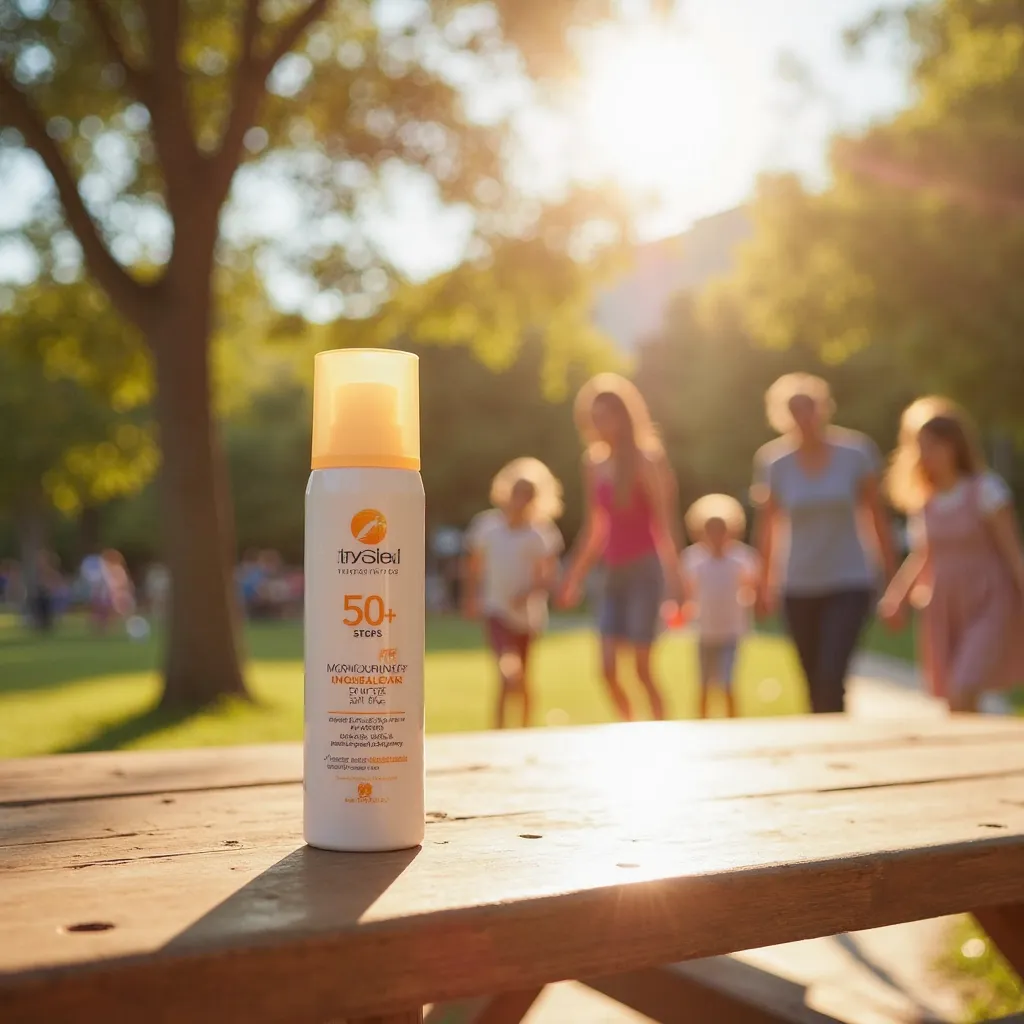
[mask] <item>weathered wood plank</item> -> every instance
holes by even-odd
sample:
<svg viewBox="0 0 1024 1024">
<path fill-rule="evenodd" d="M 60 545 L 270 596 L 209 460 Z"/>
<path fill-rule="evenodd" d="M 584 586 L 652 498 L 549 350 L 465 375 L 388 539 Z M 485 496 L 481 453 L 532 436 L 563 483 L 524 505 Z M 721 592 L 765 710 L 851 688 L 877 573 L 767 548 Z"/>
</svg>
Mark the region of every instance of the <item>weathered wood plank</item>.
<svg viewBox="0 0 1024 1024">
<path fill-rule="evenodd" d="M 562 810 L 434 822 L 422 850 L 376 856 L 327 854 L 302 847 L 298 832 L 299 788 L 288 786 L 181 794 L 172 808 L 189 840 L 182 846 L 167 834 L 167 850 L 122 861 L 129 839 L 94 840 L 111 855 L 74 870 L 15 870 L 0 876 L 0 967 L 35 974 L 0 979 L 0 1020 L 65 1019 L 86 1002 L 110 1018 L 214 1020 L 230 990 L 239 1019 L 256 1011 L 267 1022 L 354 1016 L 584 976 L 590 977 L 668 962 L 962 910 L 1008 904 L 1024 898 L 1024 778 L 967 781 L 687 804 L 644 779 L 594 778 L 582 764 L 573 779 L 550 781 L 563 789 Z M 152 814 L 153 797 L 92 801 L 92 807 Z M 113 924 L 106 930 L 67 931 L 68 926 Z M 67 968 L 90 961 L 94 966 L 67 974 Z"/>
<path fill-rule="evenodd" d="M 787 756 L 799 751 L 825 753 L 849 750 L 927 745 L 954 746 L 963 742 L 1019 742 L 1024 732 L 1024 723 L 1011 718 L 967 715 L 915 720 L 856 719 L 843 715 L 802 716 L 753 719 L 632 723 L 627 725 L 572 727 L 561 729 L 538 729 L 431 736 L 428 743 L 428 767 L 435 771 L 471 766 L 511 767 L 539 759 L 561 761 L 607 754 L 625 739 L 633 745 L 676 751 L 685 758 L 713 759 L 758 756 Z"/>
<path fill-rule="evenodd" d="M 410 1013 L 409 1007 L 583 976 L 627 972 L 656 964 L 972 908 L 980 911 L 1024 901 L 1024 732 L 1020 723 L 971 719 L 908 726 L 837 719 L 716 725 L 658 725 L 449 738 L 429 743 L 431 822 L 423 849 L 376 856 L 327 854 L 302 847 L 299 831 L 298 747 L 54 758 L 42 780 L 0 766 L 0 792 L 21 794 L 0 805 L 0 1016 L 7 1022 L 99 1016 L 106 1019 L 310 1021 Z"/>
<path fill-rule="evenodd" d="M 987 778 L 992 784 L 1024 773 L 1024 733 L 1018 733 L 1018 743 L 966 741 L 953 747 L 930 745 L 826 753 L 798 750 L 791 754 L 699 760 L 674 748 L 648 748 L 620 745 L 614 758 L 592 752 L 589 759 L 528 758 L 516 769 L 494 767 L 434 772 L 428 779 L 428 817 L 431 821 L 549 811 L 557 814 L 562 806 L 604 808 L 608 791 L 632 801 L 643 776 L 674 779 L 673 801 L 685 803 L 950 781 L 960 778 Z M 56 863 L 31 851 L 8 849 L 21 845 L 53 844 L 82 860 L 108 855 L 89 851 L 107 839 L 123 840 L 123 857 L 148 852 L 158 834 L 179 828 L 174 806 L 198 790 L 173 790 L 173 779 L 161 774 L 165 787 L 141 796 L 118 794 L 118 799 L 60 800 L 1 807 L 0 870 Z M 250 808 L 253 821 L 271 832 L 288 824 L 273 817 L 276 802 L 270 792 L 281 785 L 265 782 L 259 788 L 267 791 L 267 801 L 237 805 Z M 212 813 L 229 820 L 236 815 L 236 788 L 213 787 Z M 180 840 L 207 848 L 202 832 Z M 159 776 L 149 773 L 151 786 Z M 295 814 L 290 807 L 281 814 Z"/>
<path fill-rule="evenodd" d="M 39 757 L 0 761 L 0 806 L 49 801 L 78 800 L 99 797 L 237 787 L 299 782 L 302 777 L 302 752 L 299 744 L 269 744 L 260 746 L 136 752 L 110 752 Z"/>
<path fill-rule="evenodd" d="M 679 761 L 673 748 L 663 752 L 619 751 L 625 765 L 606 759 L 587 762 L 525 764 L 513 774 L 505 770 L 439 772 L 428 779 L 429 820 L 448 822 L 485 816 L 560 813 L 563 806 L 604 814 L 610 795 L 629 804 L 646 798 L 637 765 L 651 776 L 674 779 L 673 803 L 696 803 L 812 792 L 838 791 L 979 778 L 993 785 L 1012 777 L 1024 777 L 1024 743 L 971 743 L 951 748 L 930 746 L 824 754 L 798 752 L 788 756 Z M 193 807 L 196 790 L 99 800 L 55 801 L 1 809 L 0 871 L 75 867 L 105 859 L 131 860 L 151 855 L 212 849 L 210 831 L 199 826 L 218 820 L 236 830 L 248 828 L 249 843 L 259 836 L 273 837 L 294 829 L 299 811 L 287 795 L 295 787 L 266 784 L 253 800 L 239 800 L 236 789 L 213 789 L 204 800 L 206 822 L 197 824 L 189 810 L 179 814 L 178 807 Z M 217 842 L 234 846 L 243 839 L 232 833 Z"/>
<path fill-rule="evenodd" d="M 614 751 L 619 737 L 630 737 L 628 743 L 669 752 L 683 765 L 694 760 L 760 757 L 788 757 L 796 753 L 832 753 L 883 748 L 957 747 L 963 744 L 999 744 L 1020 742 L 1022 723 L 976 716 L 911 722 L 852 720 L 839 715 L 702 723 L 680 722 L 588 727 L 560 730 L 532 730 L 431 737 L 428 747 L 428 772 L 432 774 L 512 771 L 538 764 L 565 765 Z M 8 760 L 0 763 L 0 806 L 110 796 L 277 784 L 301 781 L 301 748 L 294 743 L 261 746 L 144 752 L 117 752 Z"/>
</svg>

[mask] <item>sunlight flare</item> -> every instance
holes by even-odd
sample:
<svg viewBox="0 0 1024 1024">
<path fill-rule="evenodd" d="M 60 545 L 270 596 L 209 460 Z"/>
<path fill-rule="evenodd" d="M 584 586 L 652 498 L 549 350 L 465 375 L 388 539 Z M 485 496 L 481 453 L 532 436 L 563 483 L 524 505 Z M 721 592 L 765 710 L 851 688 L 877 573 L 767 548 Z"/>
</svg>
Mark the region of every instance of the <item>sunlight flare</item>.
<svg viewBox="0 0 1024 1024">
<path fill-rule="evenodd" d="M 710 54 L 674 31 L 648 26 L 627 32 L 608 32 L 595 36 L 586 61 L 587 70 L 578 99 L 582 154 L 591 175 L 612 177 L 630 191 L 669 193 L 685 190 L 714 173 L 736 124 L 732 124 L 732 86 L 727 69 Z"/>
</svg>

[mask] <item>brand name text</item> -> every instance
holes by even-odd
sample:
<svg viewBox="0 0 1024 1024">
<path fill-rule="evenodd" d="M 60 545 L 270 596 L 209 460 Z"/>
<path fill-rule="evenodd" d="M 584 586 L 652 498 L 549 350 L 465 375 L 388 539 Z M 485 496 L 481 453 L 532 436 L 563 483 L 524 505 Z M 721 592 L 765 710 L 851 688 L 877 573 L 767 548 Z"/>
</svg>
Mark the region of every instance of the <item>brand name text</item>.
<svg viewBox="0 0 1024 1024">
<path fill-rule="evenodd" d="M 390 551 L 383 550 L 376 548 L 368 548 L 360 550 L 342 549 L 337 552 L 337 562 L 338 566 L 363 564 L 376 565 L 386 564 L 391 565 L 399 565 L 401 561 L 401 549 Z"/>
</svg>

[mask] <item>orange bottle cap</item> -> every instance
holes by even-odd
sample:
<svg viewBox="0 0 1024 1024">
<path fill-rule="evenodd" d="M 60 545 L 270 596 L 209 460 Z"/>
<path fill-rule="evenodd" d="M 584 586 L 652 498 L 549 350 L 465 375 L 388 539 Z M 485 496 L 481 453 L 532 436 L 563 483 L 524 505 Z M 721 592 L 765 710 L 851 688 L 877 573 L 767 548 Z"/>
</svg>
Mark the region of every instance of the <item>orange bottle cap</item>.
<svg viewBox="0 0 1024 1024">
<path fill-rule="evenodd" d="M 312 450 L 312 469 L 369 467 L 420 470 L 420 446 L 418 357 L 412 353 L 388 349 L 356 349 L 326 350 L 315 355 L 314 374 Z"/>
</svg>

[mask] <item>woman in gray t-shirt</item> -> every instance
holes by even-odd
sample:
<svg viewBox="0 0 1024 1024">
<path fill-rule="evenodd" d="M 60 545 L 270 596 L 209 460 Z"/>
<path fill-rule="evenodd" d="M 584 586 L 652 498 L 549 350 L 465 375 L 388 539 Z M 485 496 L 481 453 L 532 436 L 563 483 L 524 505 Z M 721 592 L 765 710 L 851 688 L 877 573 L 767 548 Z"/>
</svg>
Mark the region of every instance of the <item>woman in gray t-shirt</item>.
<svg viewBox="0 0 1024 1024">
<path fill-rule="evenodd" d="M 765 569 L 760 604 L 763 614 L 772 612 L 781 591 L 786 626 L 796 646 L 807 681 L 812 709 L 815 713 L 844 711 L 847 670 L 880 583 L 878 559 L 888 580 L 893 564 L 891 526 L 879 495 L 880 456 L 874 443 L 864 435 L 829 426 L 832 403 L 828 385 L 818 377 L 793 373 L 777 380 L 765 395 L 769 420 L 782 436 L 759 451 L 755 461 L 754 498 L 758 506 L 757 539 Z M 784 559 L 778 549 L 789 534 Z"/>
</svg>

